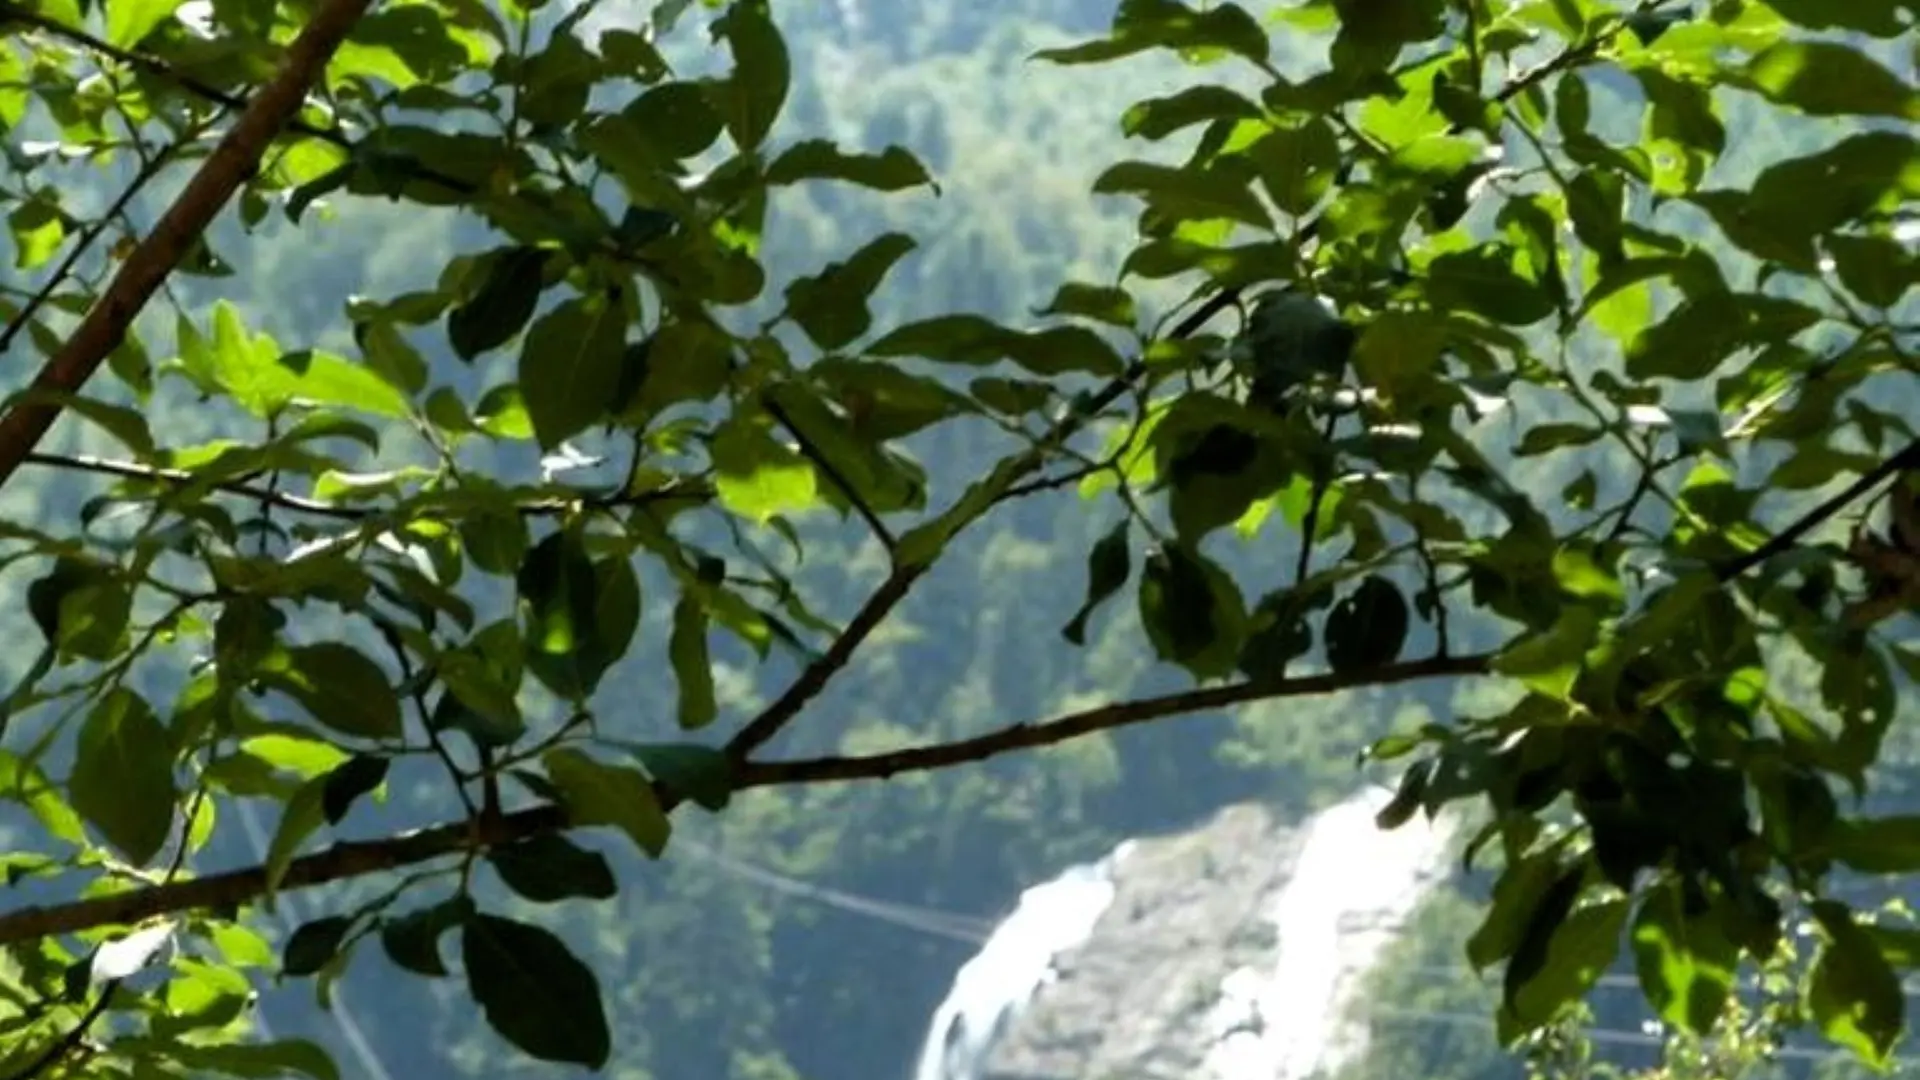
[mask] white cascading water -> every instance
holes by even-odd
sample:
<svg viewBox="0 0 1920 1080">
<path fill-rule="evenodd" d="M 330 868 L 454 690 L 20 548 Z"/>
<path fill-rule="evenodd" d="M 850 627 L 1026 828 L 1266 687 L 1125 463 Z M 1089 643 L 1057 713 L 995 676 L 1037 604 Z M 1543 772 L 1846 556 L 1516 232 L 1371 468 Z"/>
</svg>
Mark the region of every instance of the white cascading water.
<svg viewBox="0 0 1920 1080">
<path fill-rule="evenodd" d="M 996 928 L 978 954 L 959 969 L 950 992 L 934 1016 L 916 1073 L 916 1080 L 958 1080 L 975 1076 L 979 1062 L 1000 1029 L 1051 976 L 1054 957 L 1086 940 L 1114 897 L 1113 868 L 1124 857 L 1131 843 L 1122 843 L 1103 861 L 1073 866 L 1051 881 L 1024 890 L 1014 911 Z"/>
<path fill-rule="evenodd" d="M 1309 819 L 1287 881 L 1275 894 L 1268 917 L 1277 931 L 1277 947 L 1269 965 L 1229 972 L 1207 1020 L 1217 1038 L 1199 1080 L 1299 1080 L 1332 1073 L 1364 1052 L 1364 1031 L 1349 1021 L 1356 987 L 1397 935 L 1399 927 L 1435 882 L 1449 851 L 1451 823 L 1418 817 L 1394 831 L 1381 831 L 1374 818 L 1393 793 L 1371 787 Z M 1022 894 L 1019 905 L 958 974 L 952 990 L 934 1017 L 914 1080 L 973 1080 L 996 1035 L 1048 979 L 1055 956 L 1085 941 L 1113 898 L 1112 867 L 1130 845 L 1124 844 L 1102 863 L 1078 866 Z"/>
<path fill-rule="evenodd" d="M 1365 1050 L 1365 1030 L 1350 1021 L 1355 989 L 1397 937 L 1399 929 L 1431 886 L 1449 851 L 1451 820 L 1432 822 L 1420 815 L 1393 831 L 1380 830 L 1375 817 L 1394 795 L 1389 789 L 1370 788 L 1310 818 L 1292 871 L 1276 896 L 1269 917 L 1277 932 L 1277 952 L 1268 970 L 1242 969 L 1227 975 L 1213 1019 L 1222 1036 L 1205 1063 L 1207 1080 L 1299 1080 L 1335 1073 Z"/>
</svg>

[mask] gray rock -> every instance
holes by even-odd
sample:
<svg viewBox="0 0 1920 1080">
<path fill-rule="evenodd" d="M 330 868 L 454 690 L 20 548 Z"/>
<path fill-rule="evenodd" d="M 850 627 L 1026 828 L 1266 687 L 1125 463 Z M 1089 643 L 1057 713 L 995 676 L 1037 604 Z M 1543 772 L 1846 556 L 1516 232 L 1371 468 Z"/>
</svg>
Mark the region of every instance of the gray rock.
<svg viewBox="0 0 1920 1080">
<path fill-rule="evenodd" d="M 1289 875 L 1302 838 L 1264 807 L 1247 805 L 1227 808 L 1194 832 L 1139 841 L 1114 871 L 1115 898 L 1085 944 L 1056 958 L 1053 978 L 1043 986 L 988 1053 L 979 1080 L 1189 1080 L 1200 1075 L 1205 1056 L 1220 1037 L 1213 1014 L 1227 973 L 1272 960 L 1275 932 L 1269 918 L 1272 899 Z"/>
</svg>

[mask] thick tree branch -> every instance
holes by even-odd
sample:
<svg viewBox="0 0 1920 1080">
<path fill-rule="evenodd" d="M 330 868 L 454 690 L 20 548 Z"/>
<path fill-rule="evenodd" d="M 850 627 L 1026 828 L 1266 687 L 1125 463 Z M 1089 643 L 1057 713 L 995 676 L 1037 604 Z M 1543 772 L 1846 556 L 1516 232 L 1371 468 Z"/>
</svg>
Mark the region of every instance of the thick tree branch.
<svg viewBox="0 0 1920 1080">
<path fill-rule="evenodd" d="M 343 842 L 291 862 L 276 888 L 284 891 L 384 872 L 483 847 L 492 847 L 567 827 L 566 815 L 558 806 L 542 805 L 476 823 L 466 819 L 378 840 Z M 131 924 L 155 916 L 183 911 L 238 907 L 267 892 L 266 867 L 254 867 L 48 907 L 30 907 L 0 915 L 0 947 L 59 934 L 73 933 L 98 926 Z"/>
<path fill-rule="evenodd" d="M 326 0 L 289 48 L 281 72 L 256 95 L 144 241 L 139 243 L 65 345 L 49 360 L 30 385 L 35 397 L 14 403 L 0 420 L 0 487 L 7 482 L 60 414 L 59 396 L 76 393 L 123 338 L 134 319 L 238 188 L 258 170 L 260 159 L 272 139 L 297 112 L 314 82 L 372 0 Z"/>
<path fill-rule="evenodd" d="M 1319 695 L 1364 687 L 1383 686 L 1430 678 L 1480 675 L 1489 672 L 1490 655 L 1417 660 L 1354 673 L 1330 673 L 1273 680 L 1243 682 L 1100 706 L 1040 722 L 1018 724 L 959 741 L 870 755 L 746 763 L 735 774 L 735 787 L 742 788 L 867 779 L 883 779 L 903 773 L 929 771 L 975 762 L 1014 751 L 1054 745 L 1096 732 L 1121 728 L 1155 720 L 1273 699 Z"/>
<path fill-rule="evenodd" d="M 1308 696 L 1430 678 L 1485 674 L 1489 657 L 1475 656 L 1414 661 L 1361 672 L 1316 675 L 1206 688 L 1135 701 L 1112 704 L 1036 723 L 1020 724 L 971 739 L 877 755 L 752 763 L 736 750 L 735 788 L 884 778 L 906 772 L 945 768 L 1018 750 L 1056 744 L 1083 735 L 1177 715 L 1271 699 Z M 344 842 L 293 861 L 276 887 L 282 891 L 384 872 L 565 829 L 570 822 L 558 806 L 542 805 L 478 821 L 462 820 L 379 840 Z M 124 924 L 187 910 L 237 907 L 267 892 L 266 868 L 256 867 L 50 907 L 28 908 L 0 915 L 0 947 L 105 925 Z M 681 800 L 663 787 L 657 793 L 669 810 Z"/>
</svg>

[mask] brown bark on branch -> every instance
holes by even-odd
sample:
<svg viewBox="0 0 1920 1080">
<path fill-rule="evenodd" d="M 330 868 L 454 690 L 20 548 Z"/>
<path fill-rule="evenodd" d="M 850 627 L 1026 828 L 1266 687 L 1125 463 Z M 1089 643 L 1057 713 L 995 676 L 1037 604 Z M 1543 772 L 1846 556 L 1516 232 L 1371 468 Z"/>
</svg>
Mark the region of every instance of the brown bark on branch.
<svg viewBox="0 0 1920 1080">
<path fill-rule="evenodd" d="M 4 485 L 38 444 L 60 413 L 59 396 L 77 393 L 111 351 L 120 344 L 132 322 L 234 193 L 255 172 L 270 141 L 297 113 L 314 81 L 369 6 L 372 0 L 326 0 L 289 48 L 281 71 L 257 94 L 149 234 L 121 265 L 109 286 L 65 344 L 36 375 L 30 390 L 54 395 L 16 402 L 0 420 L 0 487 Z"/>
<path fill-rule="evenodd" d="M 1278 698 L 1311 696 L 1438 677 L 1479 675 L 1488 673 L 1491 655 L 1416 660 L 1357 673 L 1331 673 L 1260 682 L 1243 682 L 1100 706 L 1036 723 L 1022 723 L 960 741 L 868 755 L 746 763 L 735 773 L 735 789 L 851 780 L 884 779 L 903 773 L 929 771 L 970 763 L 1014 751 L 1055 745 L 1096 732 L 1118 729 L 1151 721 Z"/>
<path fill-rule="evenodd" d="M 1186 713 L 1286 697 L 1300 697 L 1427 678 L 1484 674 L 1487 656 L 1412 661 L 1359 673 L 1328 674 L 1207 688 L 1103 706 L 1036 723 L 1023 723 L 968 740 L 869 756 L 752 763 L 736 758 L 735 788 L 887 778 L 905 772 L 946 768 L 1017 750 L 1061 743 L 1087 734 Z M 475 822 L 462 820 L 379 840 L 344 842 L 292 861 L 278 888 L 282 891 L 384 872 L 568 828 L 566 812 L 555 805 L 542 805 Z M 191 910 L 241 906 L 266 892 L 266 868 L 256 867 L 55 906 L 27 908 L 0 915 L 0 947 L 63 934 Z M 657 792 L 669 810 L 681 799 L 663 788 Z M 793 697 L 804 697 L 803 683 L 797 682 Z"/>
</svg>

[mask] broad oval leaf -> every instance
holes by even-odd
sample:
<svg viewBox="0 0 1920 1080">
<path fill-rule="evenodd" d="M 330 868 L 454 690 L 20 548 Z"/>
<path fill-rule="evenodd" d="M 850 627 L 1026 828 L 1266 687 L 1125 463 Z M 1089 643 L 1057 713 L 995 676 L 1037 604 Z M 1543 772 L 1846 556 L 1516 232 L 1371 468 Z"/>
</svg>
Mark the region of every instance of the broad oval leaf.
<svg viewBox="0 0 1920 1080">
<path fill-rule="evenodd" d="M 611 1054 L 611 1038 L 598 982 L 593 973 L 556 937 L 543 929 L 487 914 L 474 914 L 462 928 L 462 956 L 470 991 L 491 1026 L 511 1043 L 538 1059 L 600 1069 Z"/>
<path fill-rule="evenodd" d="M 577 825 L 608 825 L 621 829 L 650 857 L 658 858 L 666 847 L 672 826 L 648 778 L 636 769 L 604 763 L 576 750 L 563 747 L 547 751 L 542 758 L 549 777 L 563 797 L 570 821 Z"/>
<path fill-rule="evenodd" d="M 146 701 L 129 690 L 117 689 L 106 695 L 90 712 L 80 731 L 68 790 L 74 809 L 131 863 L 141 866 L 151 861 L 167 842 L 175 816 L 176 792 L 173 775 L 174 748 L 168 734 Z"/>
</svg>

